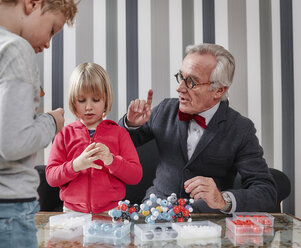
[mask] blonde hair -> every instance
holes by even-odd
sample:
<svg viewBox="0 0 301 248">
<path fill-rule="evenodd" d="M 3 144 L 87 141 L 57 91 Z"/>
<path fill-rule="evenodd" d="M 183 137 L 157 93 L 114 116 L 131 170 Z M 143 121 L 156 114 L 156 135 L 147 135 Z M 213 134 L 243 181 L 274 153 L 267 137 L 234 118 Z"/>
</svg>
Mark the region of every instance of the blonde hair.
<svg viewBox="0 0 301 248">
<path fill-rule="evenodd" d="M 94 96 L 104 100 L 105 104 L 105 108 L 103 116 L 104 118 L 108 114 L 111 109 L 113 100 L 113 93 L 112 88 L 109 77 L 106 71 L 99 65 L 95 63 L 89 63 L 83 63 L 77 66 L 72 73 L 70 77 L 69 100 L 69 107 L 72 113 L 77 116 L 75 105 L 76 101 L 81 94 L 93 94 Z"/>
<path fill-rule="evenodd" d="M 80 1 L 76 2 L 73 0 L 43 0 L 42 3 L 42 8 L 43 12 L 41 13 L 44 13 L 48 11 L 59 11 L 63 13 L 63 14 L 66 18 L 66 23 L 70 26 L 73 24 L 74 18 L 77 12 L 77 5 L 79 2 Z M 19 0 L 0 0 L 0 4 L 3 3 L 12 3 L 17 4 Z"/>
</svg>

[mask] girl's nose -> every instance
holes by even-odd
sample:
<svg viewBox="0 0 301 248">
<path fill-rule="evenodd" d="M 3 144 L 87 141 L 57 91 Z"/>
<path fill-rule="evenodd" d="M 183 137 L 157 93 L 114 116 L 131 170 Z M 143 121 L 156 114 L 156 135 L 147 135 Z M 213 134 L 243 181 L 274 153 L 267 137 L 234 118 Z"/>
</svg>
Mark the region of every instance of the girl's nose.
<svg viewBox="0 0 301 248">
<path fill-rule="evenodd" d="M 90 101 L 87 101 L 86 108 L 87 109 L 92 109 L 92 105 Z"/>
</svg>

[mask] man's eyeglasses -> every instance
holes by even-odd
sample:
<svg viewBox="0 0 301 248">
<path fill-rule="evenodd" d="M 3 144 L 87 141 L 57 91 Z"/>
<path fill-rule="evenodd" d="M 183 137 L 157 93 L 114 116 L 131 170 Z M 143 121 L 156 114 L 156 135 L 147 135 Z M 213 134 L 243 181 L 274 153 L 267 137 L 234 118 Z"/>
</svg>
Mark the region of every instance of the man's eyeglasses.
<svg viewBox="0 0 301 248">
<path fill-rule="evenodd" d="M 183 81 L 184 81 L 187 88 L 192 89 L 194 86 L 199 85 L 213 84 L 215 82 L 211 82 L 209 81 L 205 83 L 195 83 L 191 77 L 189 76 L 186 78 L 184 78 L 182 74 L 180 73 L 182 72 L 178 72 L 178 73 L 173 76 L 175 76 L 178 83 L 179 84 Z"/>
</svg>

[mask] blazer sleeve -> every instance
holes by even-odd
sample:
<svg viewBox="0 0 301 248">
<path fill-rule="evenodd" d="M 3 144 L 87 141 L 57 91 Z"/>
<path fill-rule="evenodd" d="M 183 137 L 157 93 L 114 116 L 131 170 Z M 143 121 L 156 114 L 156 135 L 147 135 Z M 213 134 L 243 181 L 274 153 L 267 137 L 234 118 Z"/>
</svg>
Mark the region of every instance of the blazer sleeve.
<svg viewBox="0 0 301 248">
<path fill-rule="evenodd" d="M 249 131 L 247 132 L 237 153 L 234 161 L 234 165 L 241 176 L 242 189 L 230 190 L 235 196 L 237 203 L 237 207 L 236 211 L 268 211 L 275 208 L 277 201 L 277 195 L 276 186 L 273 178 L 269 171 L 268 167 L 264 158 L 263 157 L 263 150 L 259 143 L 258 139 L 256 135 L 256 130 L 252 121 L 249 127 Z"/>
<path fill-rule="evenodd" d="M 136 149 L 127 131 L 122 128 L 119 140 L 120 152 L 119 154 L 113 154 L 114 158 L 112 164 L 107 167 L 110 173 L 118 178 L 126 184 L 138 184 L 142 177 L 142 169 Z"/>
<path fill-rule="evenodd" d="M 67 161 L 67 152 L 65 148 L 64 141 L 64 136 L 62 130 L 61 132 L 57 134 L 51 148 L 47 166 L 46 167 L 46 178 L 49 185 L 55 187 L 59 187 L 75 179 L 79 174 L 73 170 L 73 165 L 72 167 L 73 160 L 69 161 Z"/>
</svg>

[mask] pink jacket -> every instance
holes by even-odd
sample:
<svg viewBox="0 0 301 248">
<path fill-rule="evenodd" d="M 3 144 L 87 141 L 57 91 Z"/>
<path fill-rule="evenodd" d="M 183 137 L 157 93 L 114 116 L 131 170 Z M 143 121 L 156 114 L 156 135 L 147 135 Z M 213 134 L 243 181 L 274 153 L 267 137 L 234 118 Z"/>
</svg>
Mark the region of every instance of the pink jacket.
<svg viewBox="0 0 301 248">
<path fill-rule="evenodd" d="M 64 127 L 60 133 L 56 135 L 54 142 L 52 146 L 46 170 L 46 177 L 49 184 L 54 187 L 60 187 L 60 197 L 64 202 L 64 206 L 72 210 L 89 213 L 98 213 L 109 210 L 117 206 L 119 201 L 125 197 L 125 184 L 138 184 L 142 177 L 142 170 L 136 150 L 127 131 L 110 120 L 104 120 L 98 125 L 93 138 L 90 138 L 88 129 L 78 120 Z M 114 157 L 113 163 L 106 167 L 101 160 L 94 161 L 96 164 L 104 166 L 101 170 L 93 168 L 75 172 L 72 167 L 73 160 L 79 156 L 87 146 L 94 142 L 98 143 L 100 142 L 108 146 Z"/>
</svg>

